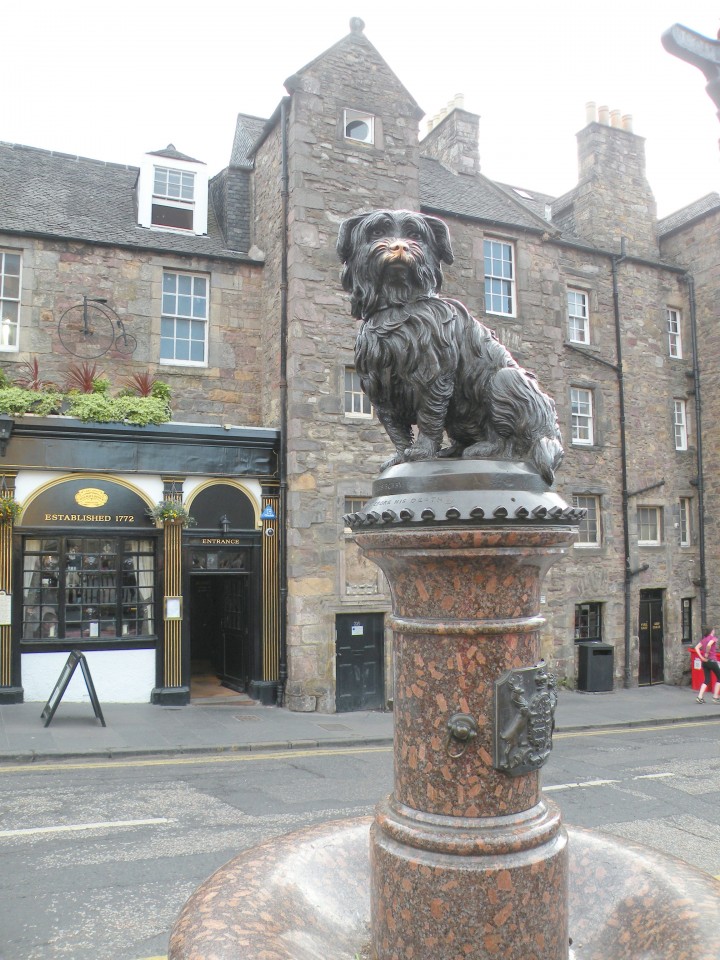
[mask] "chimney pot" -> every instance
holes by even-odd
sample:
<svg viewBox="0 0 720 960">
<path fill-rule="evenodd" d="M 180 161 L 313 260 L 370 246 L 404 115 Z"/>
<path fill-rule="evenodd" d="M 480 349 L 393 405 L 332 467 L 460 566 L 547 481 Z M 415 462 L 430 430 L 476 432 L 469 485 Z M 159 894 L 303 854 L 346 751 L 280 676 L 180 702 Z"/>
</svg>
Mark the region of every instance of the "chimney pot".
<svg viewBox="0 0 720 960">
<path fill-rule="evenodd" d="M 586 104 L 586 123 L 589 124 L 597 121 L 597 107 L 595 101 L 588 101 Z"/>
<path fill-rule="evenodd" d="M 609 108 L 605 105 L 601 105 L 598 110 L 598 118 L 600 123 L 605 125 L 609 125 Z"/>
<path fill-rule="evenodd" d="M 611 125 L 616 128 L 621 128 L 621 110 L 613 109 L 610 114 L 611 121 Z"/>
<path fill-rule="evenodd" d="M 631 132 L 633 131 L 632 115 L 628 114 L 624 114 L 622 118 L 622 126 L 624 130 Z"/>
</svg>

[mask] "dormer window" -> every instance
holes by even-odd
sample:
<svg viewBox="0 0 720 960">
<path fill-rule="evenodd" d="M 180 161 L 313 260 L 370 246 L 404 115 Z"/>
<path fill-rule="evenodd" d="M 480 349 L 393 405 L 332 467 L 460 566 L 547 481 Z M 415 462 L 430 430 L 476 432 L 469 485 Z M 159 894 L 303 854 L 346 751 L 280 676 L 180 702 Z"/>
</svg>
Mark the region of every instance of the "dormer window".
<svg viewBox="0 0 720 960">
<path fill-rule="evenodd" d="M 155 226 L 189 230 L 193 230 L 195 187 L 195 173 L 157 165 L 154 169 L 154 182 L 152 202 L 152 225 Z"/>
<path fill-rule="evenodd" d="M 138 221 L 141 226 L 159 230 L 186 232 L 201 235 L 207 234 L 208 189 L 208 178 L 206 164 L 178 152 L 171 143 L 166 149 L 147 154 L 143 157 L 137 186 L 138 208 Z"/>
<path fill-rule="evenodd" d="M 354 110 L 346 109 L 344 112 L 344 130 L 345 138 L 369 144 L 375 144 L 374 116 Z"/>
</svg>

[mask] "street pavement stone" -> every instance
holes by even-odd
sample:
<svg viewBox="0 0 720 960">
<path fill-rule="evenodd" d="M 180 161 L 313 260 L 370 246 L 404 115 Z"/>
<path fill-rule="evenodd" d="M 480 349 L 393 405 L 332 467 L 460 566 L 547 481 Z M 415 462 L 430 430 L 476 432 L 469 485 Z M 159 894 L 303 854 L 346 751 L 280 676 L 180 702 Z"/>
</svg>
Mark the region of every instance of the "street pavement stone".
<svg viewBox="0 0 720 960">
<path fill-rule="evenodd" d="M 29 761 L 63 757 L 113 757 L 211 752 L 281 750 L 354 745 L 387 745 L 393 741 L 393 711 L 364 711 L 336 714 L 302 713 L 243 701 L 240 706 L 231 702 L 170 707 L 147 704 L 101 704 L 106 726 L 100 724 L 90 703 L 60 703 L 49 726 L 42 719 L 43 704 L 35 702 L 0 706 L 0 760 Z M 597 693 L 560 690 L 555 719 L 558 733 L 615 726 L 626 727 L 720 719 L 720 706 L 707 697 L 704 705 L 696 702 L 696 693 L 689 687 L 658 685 Z"/>
</svg>

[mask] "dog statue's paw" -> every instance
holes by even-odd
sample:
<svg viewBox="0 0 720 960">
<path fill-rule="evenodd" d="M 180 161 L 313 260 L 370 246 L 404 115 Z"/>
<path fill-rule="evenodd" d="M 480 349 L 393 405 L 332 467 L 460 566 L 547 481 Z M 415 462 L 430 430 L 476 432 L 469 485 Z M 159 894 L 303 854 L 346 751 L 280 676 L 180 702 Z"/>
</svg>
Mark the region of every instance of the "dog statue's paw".
<svg viewBox="0 0 720 960">
<path fill-rule="evenodd" d="M 421 434 L 419 434 L 412 446 L 405 450 L 405 460 L 409 461 L 428 460 L 438 457 L 439 443 Z"/>
</svg>

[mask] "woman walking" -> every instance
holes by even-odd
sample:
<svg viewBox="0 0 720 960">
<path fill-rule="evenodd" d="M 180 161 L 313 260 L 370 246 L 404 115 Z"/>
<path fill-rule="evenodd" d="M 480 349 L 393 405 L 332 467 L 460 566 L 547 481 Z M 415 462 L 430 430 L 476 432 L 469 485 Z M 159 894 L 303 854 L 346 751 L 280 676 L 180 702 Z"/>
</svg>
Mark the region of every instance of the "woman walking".
<svg viewBox="0 0 720 960">
<path fill-rule="evenodd" d="M 712 684 L 711 675 L 714 679 L 713 688 L 713 702 L 720 702 L 720 666 L 717 655 L 717 639 L 714 628 L 703 627 L 703 636 L 694 649 L 701 660 L 704 674 L 704 681 L 700 687 L 697 699 L 697 703 L 704 703 L 704 693 Z"/>
</svg>

